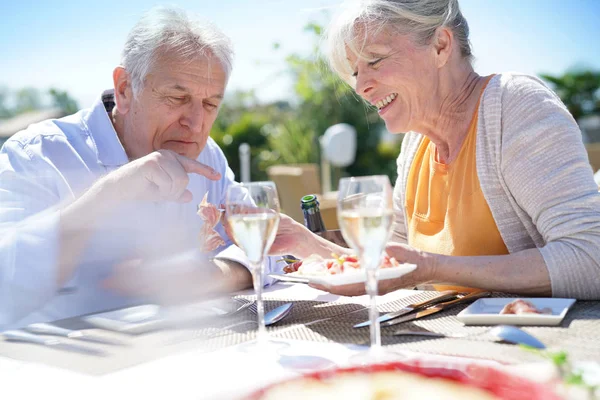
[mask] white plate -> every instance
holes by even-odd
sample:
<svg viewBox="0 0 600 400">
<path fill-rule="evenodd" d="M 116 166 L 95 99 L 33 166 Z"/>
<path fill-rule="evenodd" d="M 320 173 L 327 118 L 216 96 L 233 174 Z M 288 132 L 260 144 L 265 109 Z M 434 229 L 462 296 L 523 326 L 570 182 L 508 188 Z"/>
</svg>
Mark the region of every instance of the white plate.
<svg viewBox="0 0 600 400">
<path fill-rule="evenodd" d="M 297 283 L 312 283 L 325 286 L 337 286 L 357 283 L 366 282 L 366 271 L 362 269 L 352 269 L 340 274 L 332 275 L 314 275 L 300 274 L 296 272 L 285 274 L 270 274 L 269 276 L 279 280 Z M 416 264 L 402 264 L 396 267 L 385 268 L 379 269 L 378 280 L 384 280 L 397 278 L 416 270 Z"/>
<path fill-rule="evenodd" d="M 498 324 L 515 325 L 525 325 L 552 326 L 559 325 L 569 309 L 575 303 L 576 299 L 558 298 L 520 298 L 532 303 L 537 309 L 550 308 L 553 314 L 499 314 L 504 306 L 513 301 L 518 300 L 515 298 L 483 298 L 476 301 L 457 315 L 457 318 L 466 325 L 494 325 Z"/>
<path fill-rule="evenodd" d="M 142 305 L 118 310 L 110 311 L 82 317 L 83 320 L 99 328 L 123 333 L 138 334 L 158 329 L 163 326 L 164 320 L 161 315 L 160 307 L 156 305 Z"/>
<path fill-rule="evenodd" d="M 215 317 L 226 313 L 226 309 L 222 309 L 223 303 L 218 300 L 214 300 L 193 304 L 188 304 L 180 306 L 166 307 L 151 304 L 132 307 L 99 313 L 82 317 L 83 320 L 92 325 L 99 328 L 123 333 L 134 334 L 140 334 L 161 329 L 170 326 L 187 321 L 198 321 Z"/>
</svg>

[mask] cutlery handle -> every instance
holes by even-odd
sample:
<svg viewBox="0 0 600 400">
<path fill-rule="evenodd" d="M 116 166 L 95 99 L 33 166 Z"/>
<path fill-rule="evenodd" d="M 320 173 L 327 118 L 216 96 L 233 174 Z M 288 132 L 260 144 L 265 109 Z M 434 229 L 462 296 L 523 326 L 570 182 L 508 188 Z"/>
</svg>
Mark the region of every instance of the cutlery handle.
<svg viewBox="0 0 600 400">
<path fill-rule="evenodd" d="M 416 309 L 425 308 L 430 306 L 436 304 L 449 300 L 457 296 L 459 292 L 452 290 L 447 291 L 443 291 L 437 296 L 422 302 L 414 304 L 408 307 Z"/>
<path fill-rule="evenodd" d="M 62 328 L 51 324 L 43 323 L 37 323 L 28 325 L 25 329 L 30 332 L 38 334 L 43 334 L 59 336 L 68 337 L 73 331 L 68 329 Z"/>
<path fill-rule="evenodd" d="M 43 338 L 27 332 L 20 330 L 11 330 L 2 332 L 2 334 L 7 340 L 12 341 L 26 342 L 39 344 L 46 345 L 48 340 Z"/>
<path fill-rule="evenodd" d="M 438 303 L 440 304 L 436 305 L 444 308 L 455 305 L 464 303 L 484 297 L 488 297 L 492 294 L 489 292 L 474 292 L 466 295 L 462 297 L 443 303 Z"/>
</svg>

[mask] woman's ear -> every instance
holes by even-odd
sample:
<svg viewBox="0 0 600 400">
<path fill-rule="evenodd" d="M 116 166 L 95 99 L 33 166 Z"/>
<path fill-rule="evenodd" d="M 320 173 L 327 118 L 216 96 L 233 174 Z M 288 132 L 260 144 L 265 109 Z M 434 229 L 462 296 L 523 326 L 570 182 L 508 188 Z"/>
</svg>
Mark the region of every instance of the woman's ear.
<svg viewBox="0 0 600 400">
<path fill-rule="evenodd" d="M 454 39 L 453 32 L 449 28 L 445 27 L 441 27 L 436 30 L 433 40 L 433 47 L 435 54 L 434 54 L 436 61 L 436 66 L 440 68 L 446 65 L 452 53 L 454 43 Z"/>
<path fill-rule="evenodd" d="M 113 70 L 113 77 L 115 105 L 119 113 L 125 115 L 129 110 L 133 100 L 133 92 L 129 73 L 120 65 Z"/>
</svg>

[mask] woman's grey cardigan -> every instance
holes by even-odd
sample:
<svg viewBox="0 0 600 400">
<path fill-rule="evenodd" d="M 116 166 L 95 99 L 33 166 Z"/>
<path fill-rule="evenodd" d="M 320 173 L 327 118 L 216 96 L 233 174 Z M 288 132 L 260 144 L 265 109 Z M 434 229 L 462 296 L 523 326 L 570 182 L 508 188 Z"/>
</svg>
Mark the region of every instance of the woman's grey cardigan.
<svg viewBox="0 0 600 400">
<path fill-rule="evenodd" d="M 554 297 L 569 297 L 581 299 L 600 299 L 600 197 L 578 126 L 559 98 L 537 78 L 520 74 L 510 73 L 495 75 L 485 88 L 478 113 L 476 152 L 477 171 L 482 189 L 500 233 L 510 253 L 537 247 L 541 253 L 549 272 Z M 398 177 L 394 191 L 396 218 L 394 240 L 407 243 L 405 211 L 406 181 L 412 161 L 423 136 L 410 131 L 404 138 L 398 162 Z"/>
</svg>

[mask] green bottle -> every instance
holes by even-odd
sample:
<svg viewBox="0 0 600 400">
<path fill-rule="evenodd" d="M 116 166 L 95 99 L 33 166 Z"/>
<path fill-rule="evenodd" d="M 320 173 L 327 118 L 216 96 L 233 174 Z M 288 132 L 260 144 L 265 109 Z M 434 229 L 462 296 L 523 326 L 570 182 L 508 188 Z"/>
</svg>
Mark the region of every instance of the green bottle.
<svg viewBox="0 0 600 400">
<path fill-rule="evenodd" d="M 304 218 L 304 223 L 307 228 L 314 233 L 319 233 L 327 231 L 320 212 L 319 203 L 316 195 L 312 194 L 302 197 L 301 202 L 301 207 L 303 212 Z"/>
</svg>

